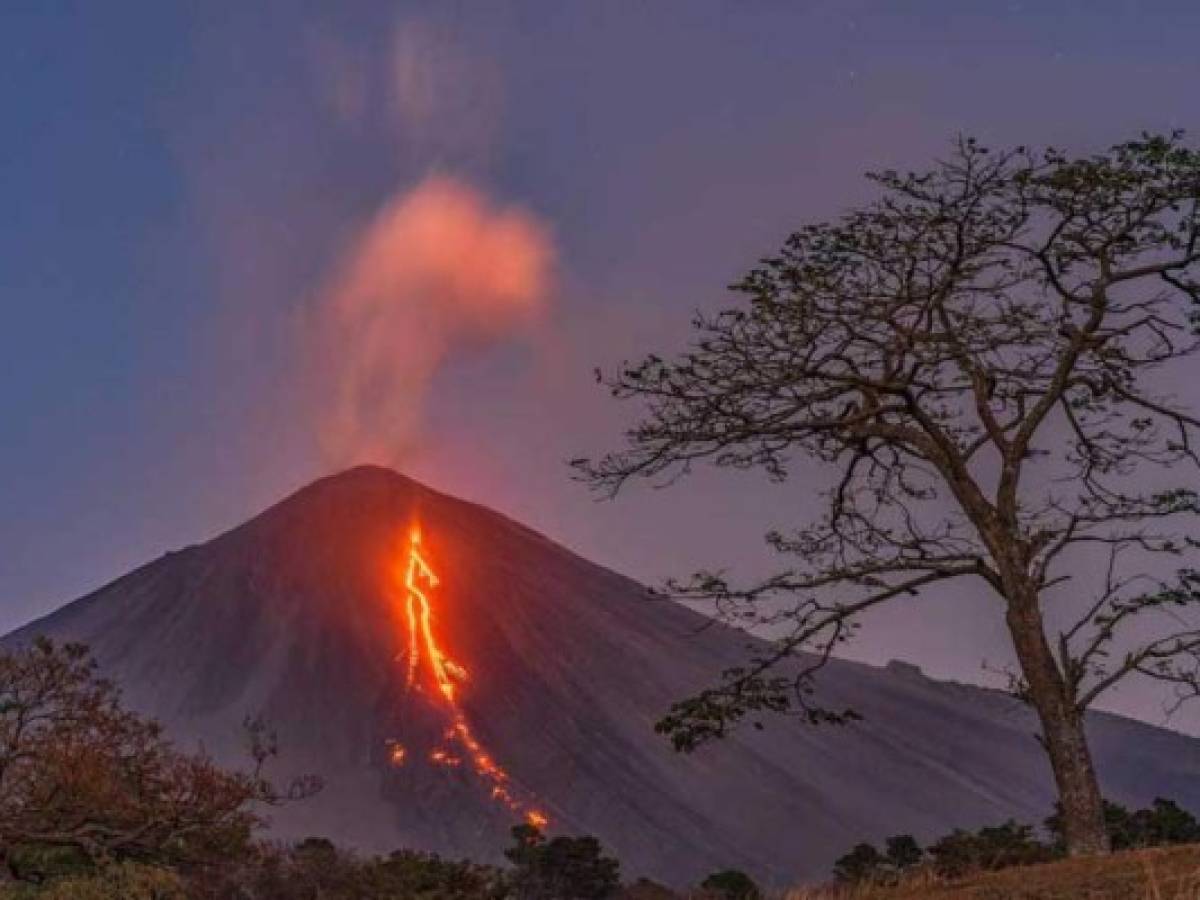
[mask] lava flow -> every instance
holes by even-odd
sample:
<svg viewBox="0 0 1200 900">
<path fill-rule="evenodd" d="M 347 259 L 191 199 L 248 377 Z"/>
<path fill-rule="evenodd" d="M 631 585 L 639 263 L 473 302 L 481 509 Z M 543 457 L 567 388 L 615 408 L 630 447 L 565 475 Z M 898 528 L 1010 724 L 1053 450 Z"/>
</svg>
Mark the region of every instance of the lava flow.
<svg viewBox="0 0 1200 900">
<path fill-rule="evenodd" d="M 408 639 L 406 683 L 409 690 L 420 688 L 422 669 L 444 705 L 450 721 L 443 733 L 443 744 L 430 751 L 426 761 L 442 767 L 457 768 L 465 756 L 478 776 L 489 784 L 492 798 L 511 810 L 522 814 L 528 823 L 540 828 L 549 823 L 545 815 L 517 798 L 508 774 L 475 738 L 456 696 L 457 682 L 467 682 L 468 671 L 450 659 L 439 645 L 435 635 L 434 618 L 430 596 L 426 591 L 437 587 L 439 580 L 421 551 L 421 531 L 415 525 L 410 532 L 403 581 Z M 393 765 L 403 765 L 407 757 L 406 749 L 395 743 L 389 755 Z M 456 744 L 461 752 L 451 749 Z"/>
</svg>

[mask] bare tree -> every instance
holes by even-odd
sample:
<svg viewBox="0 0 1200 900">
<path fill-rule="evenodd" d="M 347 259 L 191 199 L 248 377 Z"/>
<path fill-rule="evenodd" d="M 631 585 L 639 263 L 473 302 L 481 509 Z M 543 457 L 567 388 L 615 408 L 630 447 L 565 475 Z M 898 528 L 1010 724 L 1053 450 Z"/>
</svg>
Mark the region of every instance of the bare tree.
<svg viewBox="0 0 1200 900">
<path fill-rule="evenodd" d="M 673 479 L 701 460 L 739 468 L 760 468 L 782 480 L 798 453 L 821 460 L 834 472 L 821 519 L 790 533 L 770 533 L 768 540 L 797 563 L 757 585 L 734 587 L 719 573 L 702 573 L 670 588 L 685 597 L 714 599 L 721 610 L 787 628 L 768 654 L 726 674 L 717 686 L 676 705 L 660 725 L 683 749 L 720 734 L 752 710 L 798 710 L 815 719 L 840 716 L 811 704 L 812 676 L 865 612 L 941 582 L 981 580 L 1001 603 L 1019 670 L 1013 686 L 1035 709 L 1061 800 L 1068 848 L 1074 854 L 1107 851 L 1100 794 L 1084 728 L 1084 710 L 1124 678 L 1137 674 L 1172 685 L 1181 699 L 1200 689 L 1200 629 L 1183 623 L 1200 597 L 1200 577 L 1186 566 L 1198 544 L 1185 530 L 1196 512 L 1197 415 L 1167 391 L 1169 377 L 1199 379 L 1200 157 L 1176 134 L 1127 142 L 1098 157 L 1070 158 L 1057 150 L 990 152 L 969 138 L 957 141 L 949 158 L 924 174 L 874 173 L 881 197 L 836 222 L 804 227 L 735 286 L 749 302 L 695 321 L 696 342 L 675 360 L 653 356 L 608 380 L 615 397 L 643 400 L 645 412 L 621 453 L 575 463 L 583 479 L 607 495 L 639 476 Z M 1081 602 L 1078 574 L 1102 559 L 1108 576 L 1093 601 Z M 1057 630 L 1064 605 L 1083 614 Z M 795 654 L 801 665 L 779 665 Z"/>
</svg>

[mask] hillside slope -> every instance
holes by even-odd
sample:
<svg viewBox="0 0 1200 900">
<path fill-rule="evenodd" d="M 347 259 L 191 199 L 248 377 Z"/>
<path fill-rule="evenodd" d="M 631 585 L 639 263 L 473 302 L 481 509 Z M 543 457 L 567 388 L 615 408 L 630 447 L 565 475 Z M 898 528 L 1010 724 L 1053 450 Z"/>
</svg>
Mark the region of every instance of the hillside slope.
<svg viewBox="0 0 1200 900">
<path fill-rule="evenodd" d="M 288 769 L 320 773 L 328 785 L 317 799 L 275 814 L 275 829 L 283 836 L 321 834 L 374 851 L 406 846 L 493 860 L 505 843 L 515 810 L 489 796 L 495 785 L 465 766 L 438 765 L 432 759 L 446 721 L 430 691 L 406 687 L 407 632 L 396 578 L 410 524 L 421 521 L 427 555 L 441 582 L 430 595 L 439 642 L 469 674 L 458 689 L 457 704 L 478 745 L 502 768 L 520 805 L 546 813 L 554 831 L 595 834 L 621 856 L 626 871 L 681 884 L 717 867 L 740 867 L 775 885 L 823 875 L 834 858 L 854 842 L 906 830 L 922 837 L 1009 817 L 1040 821 L 1053 802 L 1049 776 L 1028 711 L 998 693 L 928 680 L 907 667 L 878 668 L 836 661 L 822 676 L 823 701 L 858 709 L 866 720 L 849 728 L 816 730 L 782 718 L 686 757 L 673 753 L 651 725 L 670 704 L 744 658 L 748 638 L 674 604 L 651 600 L 637 583 L 580 558 L 498 513 L 439 494 L 389 470 L 365 466 L 312 484 L 254 519 L 207 543 L 169 554 L 5 638 L 10 643 L 41 633 L 88 642 L 135 707 L 159 717 L 182 743 L 198 741 L 223 758 L 238 759 L 239 725 L 246 714 L 261 712 L 277 727 Z M 1158 793 L 1200 807 L 1200 742 L 1115 716 L 1095 716 L 1090 727 L 1107 795 L 1142 805 Z"/>
</svg>

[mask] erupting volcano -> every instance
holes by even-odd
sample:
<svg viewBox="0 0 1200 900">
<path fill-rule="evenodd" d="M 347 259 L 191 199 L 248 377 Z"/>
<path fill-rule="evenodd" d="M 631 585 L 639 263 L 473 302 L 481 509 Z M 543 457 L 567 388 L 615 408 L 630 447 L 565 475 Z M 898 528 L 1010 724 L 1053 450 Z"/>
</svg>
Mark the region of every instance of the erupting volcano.
<svg viewBox="0 0 1200 900">
<path fill-rule="evenodd" d="M 499 862 L 513 824 L 549 820 L 554 834 L 594 834 L 623 861 L 623 872 L 686 885 L 720 868 L 741 868 L 774 885 L 825 875 L 833 860 L 856 842 L 907 831 L 920 839 L 1003 820 L 1039 821 L 1052 807 L 1054 791 L 1029 710 L 1000 693 L 928 680 L 910 666 L 879 668 L 837 661 L 822 675 L 821 699 L 832 707 L 857 709 L 865 721 L 845 728 L 815 728 L 781 717 L 690 755 L 677 755 L 652 727 L 666 709 L 763 646 L 742 632 L 716 625 L 677 604 L 653 600 L 641 586 L 488 509 L 440 494 L 386 469 L 365 466 L 316 482 L 250 521 L 204 544 L 169 554 L 4 639 L 18 642 L 40 633 L 88 642 L 132 705 L 159 718 L 175 737 L 232 763 L 246 762 L 241 723 L 247 714 L 261 713 L 277 731 L 282 755 L 274 774 L 319 773 L 327 786 L 310 801 L 272 811 L 274 834 L 285 839 L 319 835 L 375 853 L 406 847 Z M 1089 727 L 1107 798 L 1142 807 L 1158 794 L 1200 808 L 1200 754 L 1190 738 L 1112 716 L 1095 715 Z"/>
<path fill-rule="evenodd" d="M 397 573 L 397 581 L 402 584 L 408 634 L 406 686 L 408 690 L 424 690 L 420 675 L 423 660 L 428 686 L 444 706 L 448 723 L 442 734 L 442 742 L 425 756 L 429 762 L 442 767 L 458 768 L 463 758 L 454 748 L 456 744 L 469 760 L 475 773 L 488 784 L 490 797 L 524 818 L 530 824 L 543 828 L 550 822 L 545 815 L 517 796 L 509 775 L 484 748 L 474 736 L 465 714 L 456 701 L 455 681 L 464 682 L 468 680 L 467 670 L 449 658 L 441 648 L 435 636 L 434 616 L 430 598 L 421 585 L 426 584 L 431 591 L 440 581 L 422 554 L 420 526 L 414 525 L 410 531 L 402 580 Z M 391 762 L 402 766 L 407 758 L 407 747 L 393 739 L 389 742 Z"/>
</svg>

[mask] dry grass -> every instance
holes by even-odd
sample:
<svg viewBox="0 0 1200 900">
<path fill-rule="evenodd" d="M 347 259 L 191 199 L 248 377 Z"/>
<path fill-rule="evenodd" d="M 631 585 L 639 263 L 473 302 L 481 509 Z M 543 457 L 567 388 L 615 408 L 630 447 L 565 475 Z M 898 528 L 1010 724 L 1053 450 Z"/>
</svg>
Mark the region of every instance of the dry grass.
<svg viewBox="0 0 1200 900">
<path fill-rule="evenodd" d="M 941 881 L 930 875 L 920 876 L 901 886 L 889 888 L 802 888 L 784 892 L 780 900 L 1200 900 L 1200 844 L 1180 847 L 1125 852 L 1102 858 L 1076 859 L 982 874 L 952 882 Z"/>
</svg>

